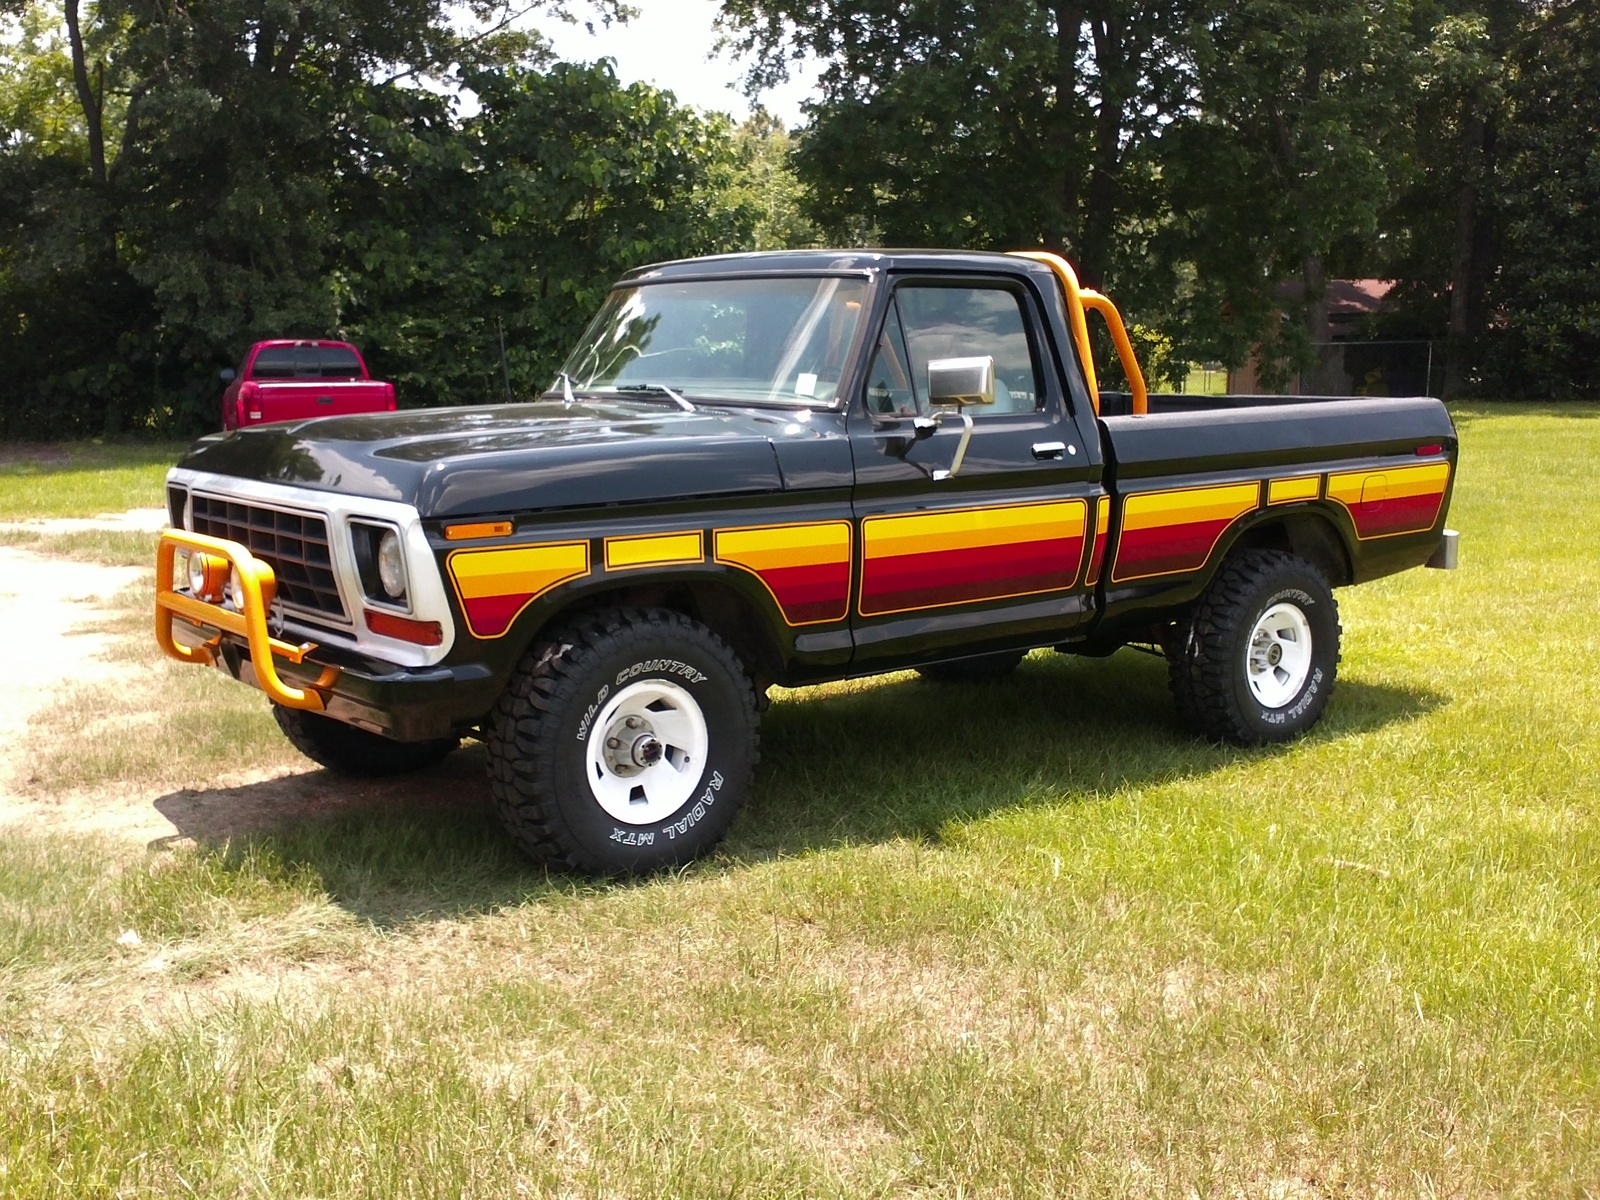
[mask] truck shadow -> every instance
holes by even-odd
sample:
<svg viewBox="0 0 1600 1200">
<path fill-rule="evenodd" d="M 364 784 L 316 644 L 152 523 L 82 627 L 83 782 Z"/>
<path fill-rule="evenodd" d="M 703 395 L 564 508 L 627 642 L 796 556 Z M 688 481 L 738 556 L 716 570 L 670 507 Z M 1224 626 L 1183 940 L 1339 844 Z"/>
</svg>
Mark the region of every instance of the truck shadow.
<svg viewBox="0 0 1600 1200">
<path fill-rule="evenodd" d="M 1250 751 L 1208 745 L 1178 727 L 1166 689 L 1164 663 L 1125 652 L 1108 661 L 1036 656 L 1004 683 L 949 685 L 900 676 L 819 690 L 778 693 L 763 722 L 762 756 L 749 805 L 722 849 L 702 870 L 724 870 L 778 857 L 903 838 L 936 840 L 948 825 L 1019 807 L 1090 804 L 1126 786 L 1202 778 L 1235 764 L 1293 752 L 1293 746 Z M 551 896 L 611 888 L 551 875 L 516 852 L 497 824 L 485 779 L 483 748 L 474 744 L 433 769 L 390 780 L 351 781 L 320 770 L 233 788 L 173 792 L 155 803 L 183 836 L 234 863 L 263 853 L 286 867 L 311 869 L 338 904 L 385 928 L 486 912 Z M 1343 738 L 1421 716 L 1447 701 L 1435 692 L 1343 681 L 1313 741 Z"/>
</svg>

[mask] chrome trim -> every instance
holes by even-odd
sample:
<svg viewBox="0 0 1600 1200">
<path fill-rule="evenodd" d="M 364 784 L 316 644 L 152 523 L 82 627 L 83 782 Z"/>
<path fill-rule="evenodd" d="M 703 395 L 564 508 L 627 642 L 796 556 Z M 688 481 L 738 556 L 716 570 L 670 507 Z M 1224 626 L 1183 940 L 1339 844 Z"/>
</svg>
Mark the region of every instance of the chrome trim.
<svg viewBox="0 0 1600 1200">
<path fill-rule="evenodd" d="M 446 588 L 417 510 L 410 504 L 262 482 L 174 467 L 166 480 L 209 495 L 287 511 L 320 515 L 328 521 L 329 546 L 336 583 L 350 619 L 348 629 L 333 616 L 308 609 L 302 620 L 299 609 L 284 605 L 286 627 L 322 643 L 351 649 L 400 666 L 432 666 L 445 658 L 453 646 L 456 631 Z M 375 634 L 366 627 L 364 613 L 367 601 L 356 564 L 350 524 L 353 520 L 392 525 L 400 532 L 405 553 L 412 618 L 440 623 L 443 643 L 432 648 Z"/>
</svg>

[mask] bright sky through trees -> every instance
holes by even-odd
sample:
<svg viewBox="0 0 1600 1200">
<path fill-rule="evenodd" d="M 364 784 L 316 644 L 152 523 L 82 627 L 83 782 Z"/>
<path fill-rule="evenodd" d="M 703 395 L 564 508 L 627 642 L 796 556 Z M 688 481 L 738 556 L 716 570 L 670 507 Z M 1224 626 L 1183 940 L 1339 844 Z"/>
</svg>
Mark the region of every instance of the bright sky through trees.
<svg viewBox="0 0 1600 1200">
<path fill-rule="evenodd" d="M 623 83 L 642 81 L 673 92 L 679 101 L 699 108 L 730 112 L 741 119 L 750 109 L 739 87 L 745 64 L 730 51 L 714 54 L 718 35 L 712 24 L 720 6 L 716 0 L 632 0 L 639 14 L 625 25 L 602 26 L 596 23 L 592 35 L 583 26 L 543 17 L 530 23 L 552 41 L 558 57 L 571 61 L 589 61 L 608 56 L 616 60 L 617 75 Z M 801 123 L 800 103 L 812 96 L 819 69 L 809 61 L 790 82 L 761 96 L 762 104 L 791 128 Z"/>
</svg>

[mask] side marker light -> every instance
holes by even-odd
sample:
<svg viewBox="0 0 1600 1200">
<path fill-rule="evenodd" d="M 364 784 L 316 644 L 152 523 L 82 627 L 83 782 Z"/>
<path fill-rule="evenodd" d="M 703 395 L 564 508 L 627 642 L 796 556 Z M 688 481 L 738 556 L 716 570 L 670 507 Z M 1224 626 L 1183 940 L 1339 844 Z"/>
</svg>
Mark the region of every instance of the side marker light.
<svg viewBox="0 0 1600 1200">
<path fill-rule="evenodd" d="M 442 628 L 439 622 L 421 621 L 365 608 L 364 616 L 367 627 L 373 633 L 418 645 L 435 646 L 443 644 Z"/>
</svg>

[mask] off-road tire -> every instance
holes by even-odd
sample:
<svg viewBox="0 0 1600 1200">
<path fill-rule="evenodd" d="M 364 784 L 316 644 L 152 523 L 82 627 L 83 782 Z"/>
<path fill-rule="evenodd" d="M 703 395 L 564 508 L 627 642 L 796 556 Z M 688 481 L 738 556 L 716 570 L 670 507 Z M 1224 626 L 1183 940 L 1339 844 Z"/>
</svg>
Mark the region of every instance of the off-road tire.
<svg viewBox="0 0 1600 1200">
<path fill-rule="evenodd" d="M 1335 598 L 1321 571 L 1303 559 L 1281 551 L 1251 550 L 1229 557 L 1178 626 L 1167 648 L 1169 683 L 1180 717 L 1193 729 L 1214 740 L 1249 746 L 1288 741 L 1306 732 L 1321 718 L 1336 683 L 1341 631 Z M 1268 615 L 1285 607 L 1299 612 L 1310 637 L 1310 655 L 1303 682 L 1279 704 L 1267 705 L 1251 687 L 1251 637 Z"/>
<path fill-rule="evenodd" d="M 601 876 L 642 874 L 687 863 L 708 853 L 726 834 L 747 795 L 759 745 L 756 699 L 750 678 L 734 651 L 709 628 L 674 610 L 625 608 L 591 613 L 537 641 L 523 657 L 485 728 L 491 789 L 501 819 L 514 841 L 529 855 L 563 872 Z M 604 757 L 616 724 L 608 714 L 637 685 L 668 688 L 703 721 L 704 742 L 697 775 L 691 763 L 669 789 L 687 786 L 687 797 L 667 812 L 658 799 L 650 802 L 660 818 L 634 824 L 607 811 L 600 796 L 617 782 L 594 757 Z"/>
<path fill-rule="evenodd" d="M 918 674 L 929 681 L 940 683 L 960 683 L 993 681 L 1003 679 L 1013 673 L 1025 656 L 1024 651 L 1007 651 L 971 657 L 917 668 Z"/>
<path fill-rule="evenodd" d="M 416 770 L 439 762 L 459 746 L 459 737 L 416 742 L 401 742 L 344 723 L 312 711 L 288 708 L 274 703 L 273 712 L 281 731 L 302 754 L 330 770 L 353 777 L 374 778 Z"/>
</svg>

